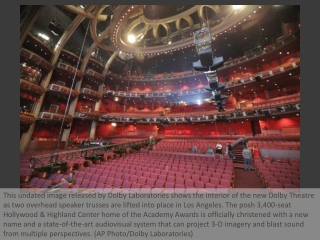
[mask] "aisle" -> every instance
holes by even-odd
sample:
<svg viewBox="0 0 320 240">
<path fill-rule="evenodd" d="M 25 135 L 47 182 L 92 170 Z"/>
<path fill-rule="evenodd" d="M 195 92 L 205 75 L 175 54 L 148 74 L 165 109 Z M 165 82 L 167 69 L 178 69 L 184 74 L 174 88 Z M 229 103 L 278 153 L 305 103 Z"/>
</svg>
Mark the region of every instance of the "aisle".
<svg viewBox="0 0 320 240">
<path fill-rule="evenodd" d="M 237 188 L 263 188 L 263 185 L 258 176 L 256 171 L 253 170 L 249 171 L 245 171 L 241 168 L 235 168 L 235 183 L 234 187 Z"/>
</svg>

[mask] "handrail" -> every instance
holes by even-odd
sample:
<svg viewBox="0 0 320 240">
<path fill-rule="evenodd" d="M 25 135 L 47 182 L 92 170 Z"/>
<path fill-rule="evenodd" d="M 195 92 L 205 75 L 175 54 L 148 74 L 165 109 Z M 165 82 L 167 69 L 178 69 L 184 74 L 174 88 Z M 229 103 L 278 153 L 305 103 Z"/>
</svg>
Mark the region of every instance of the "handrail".
<svg viewBox="0 0 320 240">
<path fill-rule="evenodd" d="M 80 79 L 82 78 L 83 74 L 80 70 L 68 64 L 61 62 L 60 62 L 56 65 L 57 69 L 59 69 L 72 73 L 76 73 L 76 76 Z"/>
<path fill-rule="evenodd" d="M 98 155 L 102 154 L 102 155 L 106 152 L 110 150 L 116 150 L 125 149 L 134 145 L 139 145 L 141 146 L 149 143 L 149 139 L 144 139 L 146 140 L 141 140 L 116 144 L 101 145 L 101 146 L 85 148 L 81 149 L 74 150 L 70 150 L 66 151 L 53 153 L 38 155 L 30 157 L 29 162 L 29 167 L 32 168 L 37 168 L 42 167 L 49 164 L 49 165 L 54 164 L 59 164 L 63 162 L 86 157 L 92 155 Z M 49 163 L 45 161 L 49 159 Z"/>
<path fill-rule="evenodd" d="M 104 82 L 104 78 L 102 74 L 99 73 L 92 69 L 87 69 L 85 72 L 85 74 L 89 75 L 93 77 L 98 80 L 98 81 L 102 83 Z"/>
<path fill-rule="evenodd" d="M 73 119 L 73 116 L 69 115 L 64 116 L 63 114 L 54 113 L 43 111 L 41 112 L 39 112 L 39 114 L 37 118 L 38 119 L 45 120 L 62 121 L 64 120 L 66 123 L 70 123 Z"/>
<path fill-rule="evenodd" d="M 100 99 L 102 98 L 102 94 L 100 92 L 93 90 L 89 88 L 84 88 L 86 87 L 80 89 L 80 94 L 84 94 L 92 97 L 96 99 Z"/>
<path fill-rule="evenodd" d="M 60 86 L 62 85 L 52 83 L 48 86 L 48 90 L 51 91 L 62 93 L 66 95 L 69 95 L 71 90 L 71 98 L 75 98 L 79 96 L 79 93 L 75 90 L 65 86 Z"/>
<path fill-rule="evenodd" d="M 26 59 L 30 60 L 43 68 L 48 72 L 53 68 L 51 63 L 39 55 L 27 49 L 23 48 L 21 48 L 20 52 L 20 56 L 21 56 Z"/>
</svg>

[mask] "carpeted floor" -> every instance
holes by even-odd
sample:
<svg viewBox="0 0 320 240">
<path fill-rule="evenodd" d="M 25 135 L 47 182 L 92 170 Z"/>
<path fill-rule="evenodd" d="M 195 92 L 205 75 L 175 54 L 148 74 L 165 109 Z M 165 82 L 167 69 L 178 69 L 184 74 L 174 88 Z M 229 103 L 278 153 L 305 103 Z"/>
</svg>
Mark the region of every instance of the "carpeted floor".
<svg viewBox="0 0 320 240">
<path fill-rule="evenodd" d="M 253 170 L 249 171 L 245 171 L 241 168 L 236 168 L 235 171 L 235 182 L 234 187 L 237 188 L 263 188 L 263 185 L 258 176 L 256 171 Z"/>
</svg>

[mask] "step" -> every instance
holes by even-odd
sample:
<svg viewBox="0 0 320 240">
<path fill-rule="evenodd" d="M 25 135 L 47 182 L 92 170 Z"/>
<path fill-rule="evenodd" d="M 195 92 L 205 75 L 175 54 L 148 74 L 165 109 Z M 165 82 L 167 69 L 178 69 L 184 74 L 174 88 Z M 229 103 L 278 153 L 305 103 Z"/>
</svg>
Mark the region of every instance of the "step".
<svg viewBox="0 0 320 240">
<path fill-rule="evenodd" d="M 233 160 L 233 164 L 234 168 L 240 169 L 244 169 L 244 164 L 242 163 L 238 163 L 234 161 Z M 253 165 L 251 165 L 250 169 L 252 170 L 250 171 L 255 171 L 255 166 Z"/>
</svg>

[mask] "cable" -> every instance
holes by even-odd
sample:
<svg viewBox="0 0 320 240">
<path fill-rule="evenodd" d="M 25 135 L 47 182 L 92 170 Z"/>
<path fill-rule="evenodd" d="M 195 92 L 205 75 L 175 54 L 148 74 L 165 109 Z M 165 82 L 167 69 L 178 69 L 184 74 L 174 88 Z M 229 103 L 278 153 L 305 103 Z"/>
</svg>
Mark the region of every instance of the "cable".
<svg viewBox="0 0 320 240">
<path fill-rule="evenodd" d="M 52 153 L 52 155 L 57 148 L 59 150 L 61 138 L 62 138 L 62 133 L 64 129 L 65 119 L 66 116 L 69 109 L 69 107 L 71 96 L 72 90 L 74 86 L 76 77 L 77 71 L 75 71 L 72 81 L 72 83 L 68 97 L 68 98 L 65 110 L 63 117 L 63 120 L 62 120 L 57 142 L 56 145 L 53 150 Z M 84 47 L 84 45 L 88 31 L 90 24 L 90 20 L 89 18 L 88 24 L 84 38 L 82 45 L 81 50 L 79 54 L 78 60 L 77 62 L 76 69 L 78 69 L 80 63 L 81 57 Z"/>
<path fill-rule="evenodd" d="M 218 138 L 218 139 L 220 143 L 220 133 L 219 135 L 218 132 L 216 122 L 217 120 L 215 118 L 214 123 L 215 121 L 215 126 L 216 134 L 218 134 Z"/>
<path fill-rule="evenodd" d="M 211 30 L 209 22 L 208 14 L 207 9 L 207 7 L 205 7 L 206 11 L 206 15 L 207 25 L 209 32 L 209 39 L 210 43 L 211 51 L 212 58 L 214 58 L 213 51 L 212 52 L 211 38 L 212 40 L 211 34 Z"/>
</svg>

